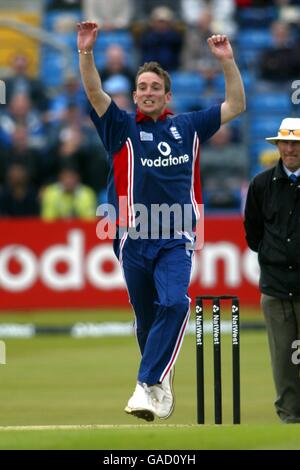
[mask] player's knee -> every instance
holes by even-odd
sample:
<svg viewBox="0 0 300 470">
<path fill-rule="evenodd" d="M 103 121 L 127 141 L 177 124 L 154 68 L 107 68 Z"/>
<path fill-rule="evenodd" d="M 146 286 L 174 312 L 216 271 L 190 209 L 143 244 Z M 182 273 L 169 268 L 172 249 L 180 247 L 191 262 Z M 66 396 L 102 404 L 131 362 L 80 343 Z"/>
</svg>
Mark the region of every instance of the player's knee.
<svg viewBox="0 0 300 470">
<path fill-rule="evenodd" d="M 190 303 L 188 298 L 176 298 L 172 299 L 168 299 L 160 305 L 164 308 L 171 310 L 175 312 L 181 312 L 185 314 L 189 308 Z"/>
</svg>

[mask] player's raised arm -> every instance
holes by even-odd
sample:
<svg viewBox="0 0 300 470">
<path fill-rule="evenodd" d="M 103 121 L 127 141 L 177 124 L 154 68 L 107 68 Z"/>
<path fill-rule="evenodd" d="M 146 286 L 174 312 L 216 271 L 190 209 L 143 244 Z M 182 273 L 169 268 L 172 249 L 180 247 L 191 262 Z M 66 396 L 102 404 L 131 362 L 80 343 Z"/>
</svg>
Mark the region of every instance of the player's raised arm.
<svg viewBox="0 0 300 470">
<path fill-rule="evenodd" d="M 78 33 L 77 37 L 77 41 L 79 56 L 79 63 L 81 76 L 84 88 L 88 98 L 91 104 L 99 116 L 103 115 L 107 109 L 112 99 L 103 91 L 100 77 L 95 65 L 93 53 L 93 48 L 96 41 L 98 30 L 98 26 L 95 22 L 85 22 L 77 23 L 77 29 Z"/>
<path fill-rule="evenodd" d="M 235 62 L 232 48 L 228 39 L 225 35 L 212 35 L 207 41 L 212 53 L 222 64 L 226 88 L 226 93 L 225 100 L 222 104 L 221 109 L 221 125 L 231 120 L 246 110 L 246 104 L 244 88 L 241 76 L 238 68 Z"/>
</svg>

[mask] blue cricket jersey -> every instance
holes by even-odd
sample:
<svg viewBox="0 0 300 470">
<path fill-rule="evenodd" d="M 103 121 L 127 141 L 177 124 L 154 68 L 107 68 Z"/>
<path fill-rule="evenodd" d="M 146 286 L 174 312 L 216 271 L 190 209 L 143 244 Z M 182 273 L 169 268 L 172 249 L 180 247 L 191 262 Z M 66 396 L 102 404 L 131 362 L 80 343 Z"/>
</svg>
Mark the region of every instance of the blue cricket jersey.
<svg viewBox="0 0 300 470">
<path fill-rule="evenodd" d="M 115 207 L 117 219 L 117 224 L 121 226 L 134 227 L 137 217 L 137 205 L 142 204 L 147 207 L 150 215 L 152 205 L 159 205 L 166 204 L 170 207 L 174 204 L 179 204 L 183 212 L 185 204 L 190 206 L 193 227 L 199 217 L 198 205 L 202 203 L 199 162 L 200 158 L 200 145 L 212 136 L 220 128 L 220 105 L 216 105 L 206 110 L 180 114 L 175 116 L 167 110 L 156 122 L 139 112 L 135 113 L 129 113 L 118 108 L 112 100 L 104 115 L 100 118 L 93 109 L 91 113 L 91 117 L 109 155 L 110 169 L 108 179 L 108 202 Z M 120 195 L 126 202 L 126 208 L 120 209 L 119 205 Z"/>
</svg>

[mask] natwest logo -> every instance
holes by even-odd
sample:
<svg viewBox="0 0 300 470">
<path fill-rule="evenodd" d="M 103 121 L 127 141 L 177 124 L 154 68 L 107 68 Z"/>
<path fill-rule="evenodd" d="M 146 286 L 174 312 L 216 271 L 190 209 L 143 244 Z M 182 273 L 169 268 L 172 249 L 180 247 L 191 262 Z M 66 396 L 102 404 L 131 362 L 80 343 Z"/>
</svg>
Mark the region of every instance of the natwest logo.
<svg viewBox="0 0 300 470">
<path fill-rule="evenodd" d="M 68 231 L 66 244 L 55 244 L 49 247 L 38 257 L 32 248 L 19 244 L 6 246 L 0 252 L 0 288 L 13 292 L 21 292 L 30 289 L 39 280 L 50 289 L 56 291 L 66 291 L 70 290 L 77 291 L 83 289 L 87 281 L 94 287 L 104 290 L 123 286 L 122 274 L 117 260 L 112 250 L 111 244 L 105 243 L 93 247 L 89 252 L 85 254 L 85 235 L 83 230 L 75 229 Z M 11 267 L 12 263 L 18 266 L 17 272 L 12 272 Z M 110 263 L 111 270 L 107 271 L 104 267 L 106 263 Z"/>
</svg>

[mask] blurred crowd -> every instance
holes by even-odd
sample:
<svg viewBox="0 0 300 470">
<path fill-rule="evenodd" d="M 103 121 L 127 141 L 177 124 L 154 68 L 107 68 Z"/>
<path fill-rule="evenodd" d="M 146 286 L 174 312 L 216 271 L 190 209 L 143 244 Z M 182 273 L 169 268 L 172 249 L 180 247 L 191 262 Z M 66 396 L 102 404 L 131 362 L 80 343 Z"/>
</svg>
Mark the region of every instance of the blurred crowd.
<svg viewBox="0 0 300 470">
<path fill-rule="evenodd" d="M 255 93 L 287 91 L 291 81 L 300 77 L 300 59 L 297 48 L 300 35 L 300 0 L 109 0 L 44 0 L 43 16 L 54 19 L 51 32 L 74 46 L 74 68 L 67 71 L 58 86 L 51 86 L 41 73 L 34 77 L 29 74 L 28 56 L 18 49 L 10 60 L 10 74 L 5 77 L 6 91 L 6 105 L 0 107 L 0 217 L 39 216 L 46 220 L 70 218 L 94 219 L 98 203 L 106 202 L 107 154 L 89 119 L 89 107 L 80 82 L 76 61 L 76 18 L 94 20 L 101 26 L 100 38 L 131 38 L 129 46 L 117 40 L 99 46 L 97 63 L 104 88 L 122 109 L 133 111 L 131 97 L 137 67 L 146 61 L 157 60 L 170 73 L 174 84 L 174 112 L 189 111 L 210 105 L 224 96 L 222 76 L 218 63 L 211 56 L 206 41 L 207 37 L 216 32 L 227 34 L 234 45 L 238 61 L 245 78 L 246 92 L 255 80 Z M 254 140 L 245 134 L 245 128 L 251 128 L 251 119 L 256 119 L 250 108 L 249 118 L 240 118 L 231 125 L 224 126 L 202 149 L 202 182 L 204 193 L 204 202 L 210 210 L 240 210 L 243 203 L 243 194 L 252 172 L 249 150 Z M 262 149 L 255 157 L 260 168 L 273 164 L 278 156 Z M 259 34 L 268 39 L 249 48 L 245 32 L 250 28 L 259 32 L 252 40 L 258 40 Z M 187 88 L 190 78 L 198 78 L 199 92 L 195 97 L 192 89 Z"/>
</svg>

